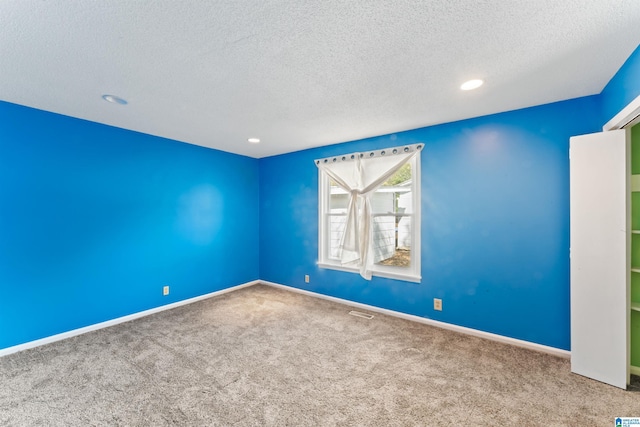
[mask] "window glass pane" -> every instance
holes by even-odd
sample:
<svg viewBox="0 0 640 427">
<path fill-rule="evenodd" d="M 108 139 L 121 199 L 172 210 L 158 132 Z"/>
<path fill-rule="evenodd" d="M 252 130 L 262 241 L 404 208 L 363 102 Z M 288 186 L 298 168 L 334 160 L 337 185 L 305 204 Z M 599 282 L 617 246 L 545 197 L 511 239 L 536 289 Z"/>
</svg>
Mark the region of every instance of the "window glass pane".
<svg viewBox="0 0 640 427">
<path fill-rule="evenodd" d="M 334 180 L 330 178 L 330 188 L 329 209 L 329 213 L 346 213 L 348 205 L 348 198 L 349 194 L 336 184 Z"/>
<path fill-rule="evenodd" d="M 407 215 L 379 215 L 374 217 L 373 228 L 373 239 L 374 263 L 381 265 L 403 267 L 409 267 L 411 264 L 411 239 L 412 217 Z"/>
<path fill-rule="evenodd" d="M 412 175 L 411 162 L 404 165 L 379 188 L 376 190 L 371 199 L 372 209 L 374 213 L 413 213 L 412 200 Z"/>
<path fill-rule="evenodd" d="M 346 221 L 346 215 L 328 215 L 329 229 L 329 248 L 328 255 L 330 259 L 340 259 L 339 244 L 345 227 Z"/>
<path fill-rule="evenodd" d="M 407 181 L 411 181 L 412 176 L 411 161 L 402 166 L 399 170 L 386 181 L 381 185 L 386 186 L 392 186 L 401 185 L 407 182 Z"/>
</svg>

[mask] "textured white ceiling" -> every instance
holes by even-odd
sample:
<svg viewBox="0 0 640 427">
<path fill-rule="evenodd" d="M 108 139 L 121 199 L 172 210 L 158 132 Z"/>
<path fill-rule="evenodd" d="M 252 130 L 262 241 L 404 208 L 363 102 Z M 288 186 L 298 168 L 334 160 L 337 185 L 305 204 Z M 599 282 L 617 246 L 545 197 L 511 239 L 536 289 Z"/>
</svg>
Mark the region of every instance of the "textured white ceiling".
<svg viewBox="0 0 640 427">
<path fill-rule="evenodd" d="M 0 99 L 14 103 L 249 156 L 261 157 L 599 93 L 640 42 L 640 1 L 636 0 L 393 0 L 228 0 L 224 1 L 180 0 L 1 0 L 0 5 Z M 460 92 L 459 85 L 469 78 L 485 78 L 486 84 L 474 92 Z M 101 94 L 115 94 L 130 101 L 125 107 L 102 101 Z M 255 135 L 264 141 L 254 146 L 246 141 Z"/>
</svg>

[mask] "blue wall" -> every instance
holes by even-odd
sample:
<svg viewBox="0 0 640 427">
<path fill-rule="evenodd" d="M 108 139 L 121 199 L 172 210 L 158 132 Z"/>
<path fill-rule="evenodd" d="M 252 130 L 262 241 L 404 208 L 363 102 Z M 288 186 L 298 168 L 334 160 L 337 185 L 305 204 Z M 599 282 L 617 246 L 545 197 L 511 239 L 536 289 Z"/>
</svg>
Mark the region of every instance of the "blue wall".
<svg viewBox="0 0 640 427">
<path fill-rule="evenodd" d="M 0 102 L 0 349 L 236 285 L 259 278 L 324 294 L 569 350 L 569 264 L 568 137 L 596 131 L 640 93 L 640 51 L 639 47 L 599 95 L 257 160 Z M 317 171 L 312 160 L 343 153 L 424 142 L 422 158 L 422 284 L 377 278 L 367 283 L 359 275 L 317 268 Z M 432 298 L 443 298 L 444 312 L 432 309 Z M 162 297 L 161 287 L 171 285 L 171 295 Z M 312 283 L 304 284 L 304 274 L 310 274 Z"/>
<path fill-rule="evenodd" d="M 0 102 L 0 349 L 258 279 L 258 160 L 252 159 L 10 104 Z M 164 284 L 171 285 L 171 294 L 163 298 L 161 290 Z"/>
<path fill-rule="evenodd" d="M 640 45 L 635 50 L 609 82 L 601 93 L 603 113 L 604 120 L 603 124 L 607 122 L 638 96 L 640 95 Z"/>
<path fill-rule="evenodd" d="M 569 350 L 569 175 L 568 144 L 570 136 L 598 131 L 603 125 L 599 97 L 593 96 L 542 106 L 278 156 L 260 159 L 260 275 L 262 279 L 354 301 Z M 317 268 L 318 218 L 317 171 L 313 159 L 358 151 L 416 143 L 426 144 L 422 154 L 422 283 L 418 284 L 374 277 L 369 283 L 357 274 Z M 443 299 L 444 311 L 433 310 L 433 297 Z M 304 283 L 304 274 L 312 276 L 309 284 Z"/>
</svg>

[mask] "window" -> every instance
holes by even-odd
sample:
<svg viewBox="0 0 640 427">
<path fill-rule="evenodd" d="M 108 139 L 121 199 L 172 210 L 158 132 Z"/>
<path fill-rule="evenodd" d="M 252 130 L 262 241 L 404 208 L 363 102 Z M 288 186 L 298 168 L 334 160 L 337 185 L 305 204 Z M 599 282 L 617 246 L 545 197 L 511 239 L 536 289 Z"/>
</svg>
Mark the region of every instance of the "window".
<svg viewBox="0 0 640 427">
<path fill-rule="evenodd" d="M 316 161 L 319 171 L 319 263 L 320 267 L 357 272 L 368 280 L 373 275 L 417 282 L 421 281 L 420 264 L 420 153 L 422 144 L 405 147 L 398 147 L 363 153 L 355 153 Z"/>
</svg>

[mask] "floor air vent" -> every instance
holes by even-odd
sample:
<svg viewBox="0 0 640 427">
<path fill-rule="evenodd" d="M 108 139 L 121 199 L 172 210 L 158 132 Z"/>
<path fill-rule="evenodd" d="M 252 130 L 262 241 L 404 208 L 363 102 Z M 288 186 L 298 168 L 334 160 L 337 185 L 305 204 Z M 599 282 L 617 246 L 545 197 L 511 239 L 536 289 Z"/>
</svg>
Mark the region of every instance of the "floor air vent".
<svg viewBox="0 0 640 427">
<path fill-rule="evenodd" d="M 350 311 L 349 314 L 353 316 L 359 317 L 367 319 L 373 319 L 374 316 L 370 314 L 360 312 L 356 311 Z"/>
</svg>

